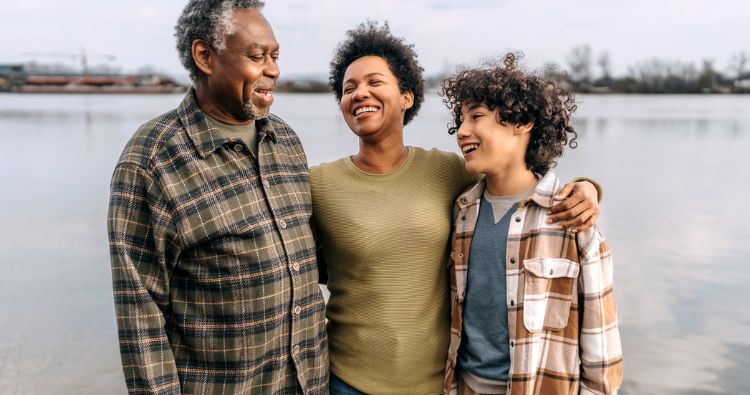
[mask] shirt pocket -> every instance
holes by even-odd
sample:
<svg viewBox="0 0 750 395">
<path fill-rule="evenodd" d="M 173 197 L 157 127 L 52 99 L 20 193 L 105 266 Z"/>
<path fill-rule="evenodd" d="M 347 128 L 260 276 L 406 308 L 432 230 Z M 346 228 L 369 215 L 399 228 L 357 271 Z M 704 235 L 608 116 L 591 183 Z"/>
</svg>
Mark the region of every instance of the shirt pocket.
<svg viewBox="0 0 750 395">
<path fill-rule="evenodd" d="M 575 295 L 575 289 L 580 267 L 579 263 L 561 258 L 536 258 L 522 261 L 525 270 L 524 283 L 524 304 L 523 308 L 524 324 L 528 332 L 540 332 L 544 330 L 560 330 L 567 326 L 572 300 Z"/>
</svg>

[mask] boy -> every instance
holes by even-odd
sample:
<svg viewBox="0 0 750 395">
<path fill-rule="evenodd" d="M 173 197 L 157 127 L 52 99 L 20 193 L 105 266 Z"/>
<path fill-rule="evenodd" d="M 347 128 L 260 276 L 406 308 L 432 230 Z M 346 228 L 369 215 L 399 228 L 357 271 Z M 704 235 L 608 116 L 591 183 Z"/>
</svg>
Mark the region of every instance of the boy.
<svg viewBox="0 0 750 395">
<path fill-rule="evenodd" d="M 517 66 L 516 54 L 507 54 L 502 65 L 465 70 L 443 82 L 442 94 L 452 112 L 454 124 L 449 133 L 456 133 L 468 172 L 485 174 L 485 178 L 456 199 L 450 270 L 452 298 L 452 327 L 445 381 L 446 394 L 455 388 L 459 394 L 614 394 L 622 378 L 622 357 L 612 285 L 612 262 L 606 241 L 596 226 L 581 232 L 560 229 L 548 221 L 549 210 L 560 187 L 558 178 L 550 170 L 566 144 L 575 149 L 577 135 L 570 123 L 570 115 L 576 109 L 574 95 L 535 75 L 525 72 Z"/>
</svg>

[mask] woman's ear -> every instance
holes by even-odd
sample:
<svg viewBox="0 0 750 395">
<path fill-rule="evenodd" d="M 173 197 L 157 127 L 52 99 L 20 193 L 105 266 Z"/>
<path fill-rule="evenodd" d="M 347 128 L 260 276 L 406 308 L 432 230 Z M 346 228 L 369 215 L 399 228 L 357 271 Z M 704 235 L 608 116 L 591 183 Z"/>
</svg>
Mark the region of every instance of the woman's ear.
<svg viewBox="0 0 750 395">
<path fill-rule="evenodd" d="M 403 103 L 402 112 L 404 112 L 412 107 L 414 103 L 414 95 L 412 91 L 408 91 L 403 93 L 402 92 Z"/>
</svg>

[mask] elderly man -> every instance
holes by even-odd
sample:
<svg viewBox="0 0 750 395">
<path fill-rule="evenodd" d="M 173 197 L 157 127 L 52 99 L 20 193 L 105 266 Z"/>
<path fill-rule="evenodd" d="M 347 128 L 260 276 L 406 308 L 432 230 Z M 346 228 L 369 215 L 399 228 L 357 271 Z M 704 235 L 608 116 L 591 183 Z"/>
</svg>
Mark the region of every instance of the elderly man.
<svg viewBox="0 0 750 395">
<path fill-rule="evenodd" d="M 143 124 L 126 146 L 113 174 L 108 222 L 115 302 L 122 363 L 128 389 L 131 393 L 176 393 L 311 394 L 328 392 L 328 360 L 323 298 L 319 289 L 314 243 L 309 224 L 311 206 L 306 159 L 297 135 L 280 119 L 269 112 L 279 71 L 276 62 L 280 49 L 268 22 L 261 13 L 263 2 L 250 0 L 190 0 L 176 24 L 177 48 L 183 65 L 189 70 L 195 86 L 176 109 Z"/>
</svg>

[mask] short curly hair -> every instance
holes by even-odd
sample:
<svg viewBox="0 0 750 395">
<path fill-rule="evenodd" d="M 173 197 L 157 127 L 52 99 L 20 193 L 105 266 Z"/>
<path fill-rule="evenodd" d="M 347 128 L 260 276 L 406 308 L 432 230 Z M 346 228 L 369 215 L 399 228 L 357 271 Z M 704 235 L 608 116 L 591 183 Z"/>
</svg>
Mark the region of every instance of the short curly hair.
<svg viewBox="0 0 750 395">
<path fill-rule="evenodd" d="M 382 27 L 375 21 L 368 20 L 354 29 L 347 31 L 347 38 L 340 43 L 330 64 L 329 84 L 335 94 L 337 102 L 341 102 L 344 75 L 349 65 L 361 57 L 373 55 L 383 58 L 398 81 L 401 93 L 412 91 L 414 98 L 412 107 L 406 110 L 404 117 L 404 125 L 408 124 L 418 112 L 424 99 L 424 91 L 423 68 L 419 65 L 413 45 L 406 44 L 402 38 L 395 37 L 390 30 L 389 24 L 385 22 Z"/>
<path fill-rule="evenodd" d="M 176 47 L 180 61 L 190 74 L 190 78 L 195 81 L 200 71 L 195 64 L 192 55 L 192 44 L 194 40 L 199 39 L 205 41 L 218 52 L 225 49 L 226 37 L 233 33 L 234 26 L 232 19 L 233 11 L 237 9 L 263 9 L 264 1 L 254 0 L 190 0 L 186 5 L 177 21 L 175 28 Z"/>
<path fill-rule="evenodd" d="M 505 125 L 507 121 L 515 125 L 533 123 L 525 156 L 526 167 L 538 174 L 544 174 L 556 165 L 555 159 L 561 156 L 566 145 L 576 149 L 577 143 L 577 133 L 571 123 L 571 115 L 577 108 L 574 94 L 564 89 L 534 73 L 526 72 L 518 63 L 523 53 L 508 53 L 502 59 L 502 65 L 492 61 L 481 67 L 465 69 L 442 81 L 441 95 L 445 104 L 451 111 L 453 119 L 449 127 L 449 133 L 454 134 L 461 125 L 462 106 L 474 104 L 485 104 L 490 110 L 498 109 L 498 124 Z"/>
</svg>

